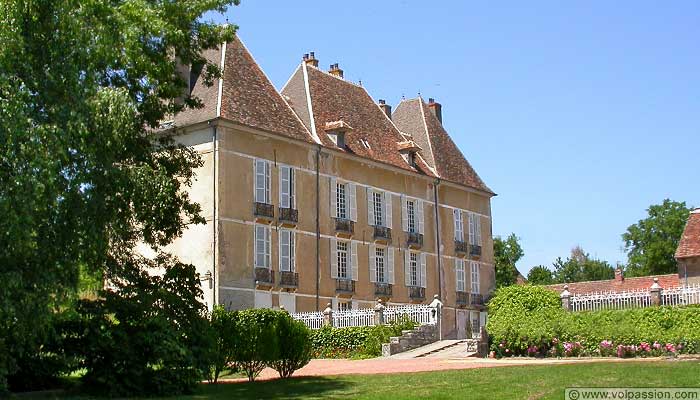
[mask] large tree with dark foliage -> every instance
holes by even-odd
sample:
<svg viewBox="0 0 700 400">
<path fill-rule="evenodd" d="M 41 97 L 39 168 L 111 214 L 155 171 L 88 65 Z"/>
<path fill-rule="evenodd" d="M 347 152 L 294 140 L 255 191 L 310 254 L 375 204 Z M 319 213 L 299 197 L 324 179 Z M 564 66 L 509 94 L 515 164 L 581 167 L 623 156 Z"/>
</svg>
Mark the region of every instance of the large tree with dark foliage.
<svg viewBox="0 0 700 400">
<path fill-rule="evenodd" d="M 524 252 L 519 243 L 519 238 L 512 232 L 506 239 L 499 237 L 494 238 L 494 253 L 496 276 L 496 287 L 498 288 L 515 284 L 517 280 L 518 272 L 515 264 L 523 257 Z"/>
<path fill-rule="evenodd" d="M 160 120 L 185 108 L 199 105 L 197 99 L 186 96 L 181 100 L 186 84 L 177 73 L 177 64 L 203 65 L 204 80 L 210 83 L 221 73 L 216 65 L 206 63 L 200 52 L 232 38 L 236 27 L 203 22 L 202 15 L 210 11 L 222 12 L 239 0 L 107 1 L 29 1 L 7 0 L 0 2 L 0 184 L 0 386 L 0 392 L 6 387 L 5 377 L 17 373 L 23 359 L 40 353 L 50 329 L 50 320 L 76 289 L 80 267 L 113 280 L 134 272 L 123 268 L 149 265 L 132 252 L 137 243 L 144 243 L 157 250 L 177 237 L 189 223 L 202 223 L 199 206 L 191 201 L 183 189 L 191 183 L 193 169 L 201 164 L 195 152 L 176 146 L 167 136 L 157 133 Z M 176 261 L 163 257 L 161 267 L 169 268 Z"/>
</svg>

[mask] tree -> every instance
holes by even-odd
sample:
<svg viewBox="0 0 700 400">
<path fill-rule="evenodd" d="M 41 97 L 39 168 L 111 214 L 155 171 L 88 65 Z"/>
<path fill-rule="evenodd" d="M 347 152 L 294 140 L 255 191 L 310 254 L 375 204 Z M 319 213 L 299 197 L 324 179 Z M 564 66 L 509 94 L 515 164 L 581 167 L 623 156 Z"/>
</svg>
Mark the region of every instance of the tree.
<svg viewBox="0 0 700 400">
<path fill-rule="evenodd" d="M 534 285 L 546 285 L 553 284 L 554 282 L 552 271 L 548 268 L 542 265 L 539 265 L 532 268 L 529 272 L 527 276 L 528 282 Z"/>
<path fill-rule="evenodd" d="M 554 263 L 554 279 L 556 283 L 566 283 L 610 279 L 614 278 L 614 268 L 607 262 L 602 260 L 591 258 L 579 245 L 572 249 L 570 256 L 565 261 L 559 257 Z"/>
<path fill-rule="evenodd" d="M 685 202 L 678 202 L 666 199 L 659 205 L 652 205 L 647 209 L 648 217 L 628 227 L 626 232 L 622 236 L 628 258 L 628 265 L 626 271 L 628 276 L 640 276 L 673 273 L 677 271 L 677 264 L 674 256 L 687 221 L 691 208 L 687 207 Z"/>
<path fill-rule="evenodd" d="M 202 103 L 185 93 L 186 83 L 177 72 L 178 63 L 202 66 L 203 80 L 210 84 L 221 74 L 218 67 L 202 58 L 201 52 L 233 37 L 235 26 L 216 26 L 200 19 L 206 11 L 222 11 L 239 0 L 197 0 L 169 2 L 135 2 L 131 1 L 87 2 L 72 0 L 25 2 L 9 0 L 0 3 L 0 125 L 0 299 L 0 393 L 4 388 L 7 374 L 19 373 L 17 359 L 37 353 L 46 337 L 53 311 L 65 304 L 77 288 L 81 267 L 91 274 L 118 280 L 127 265 L 139 265 L 132 250 L 140 242 L 158 250 L 181 234 L 189 223 L 203 223 L 199 206 L 191 201 L 184 189 L 192 182 L 192 169 L 202 164 L 195 152 L 174 144 L 171 138 L 156 130 L 165 116 Z"/>
<path fill-rule="evenodd" d="M 505 240 L 500 237 L 494 238 L 494 254 L 496 274 L 496 287 L 498 288 L 515 284 L 517 279 L 518 273 L 516 266 L 517 261 L 521 259 L 524 253 L 519 243 L 518 237 L 512 232 Z"/>
</svg>

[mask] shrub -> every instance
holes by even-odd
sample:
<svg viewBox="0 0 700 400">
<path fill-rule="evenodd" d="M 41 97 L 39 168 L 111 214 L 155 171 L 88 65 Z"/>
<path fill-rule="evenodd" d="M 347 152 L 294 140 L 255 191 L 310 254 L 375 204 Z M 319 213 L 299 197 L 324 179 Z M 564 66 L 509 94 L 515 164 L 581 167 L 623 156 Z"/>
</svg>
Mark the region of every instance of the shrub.
<svg viewBox="0 0 700 400">
<path fill-rule="evenodd" d="M 253 381 L 266 366 L 279 358 L 279 338 L 277 334 L 277 327 L 279 312 L 268 309 L 248 309 L 235 312 L 236 320 L 235 325 L 236 333 L 232 345 L 232 355 L 237 367 L 245 373 L 249 381 Z"/>
<path fill-rule="evenodd" d="M 290 315 L 285 312 L 278 313 L 277 331 L 279 350 L 278 359 L 271 362 L 270 367 L 276 370 L 282 378 L 288 378 L 297 370 L 308 364 L 311 358 L 311 350 L 310 331 L 303 322 L 294 320 Z"/>
<path fill-rule="evenodd" d="M 211 332 L 213 336 L 212 340 L 213 346 L 211 353 L 211 365 L 209 372 L 208 381 L 216 383 L 220 375 L 223 371 L 234 367 L 234 347 L 237 335 L 236 324 L 237 317 L 235 312 L 227 311 L 221 304 L 214 307 L 210 317 Z"/>
</svg>

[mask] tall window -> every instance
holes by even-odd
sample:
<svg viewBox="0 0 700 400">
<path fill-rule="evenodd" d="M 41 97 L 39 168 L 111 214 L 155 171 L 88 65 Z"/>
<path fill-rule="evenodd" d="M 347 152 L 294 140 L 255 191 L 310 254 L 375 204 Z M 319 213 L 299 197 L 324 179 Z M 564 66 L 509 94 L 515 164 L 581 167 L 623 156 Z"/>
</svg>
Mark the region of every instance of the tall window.
<svg viewBox="0 0 700 400">
<path fill-rule="evenodd" d="M 469 215 L 469 224 L 470 244 L 476 246 L 481 246 L 481 223 L 480 216 L 471 212 Z"/>
<path fill-rule="evenodd" d="M 337 310 L 340 311 L 348 311 L 352 309 L 352 305 L 351 301 L 338 301 L 337 306 Z"/>
<path fill-rule="evenodd" d="M 386 274 L 387 276 L 386 269 L 386 258 L 385 260 L 386 253 L 386 249 L 378 247 L 375 250 L 375 268 L 376 272 L 377 282 L 382 283 L 387 283 Z"/>
<path fill-rule="evenodd" d="M 347 279 L 351 278 L 348 272 L 348 242 L 337 241 L 337 258 L 338 278 Z"/>
<path fill-rule="evenodd" d="M 454 228 L 455 240 L 457 241 L 464 242 L 463 225 L 462 214 L 461 210 L 455 209 L 454 211 L 453 209 L 454 219 Z"/>
<path fill-rule="evenodd" d="M 255 225 L 255 248 L 254 263 L 256 268 L 270 268 L 271 242 L 271 230 L 269 226 L 265 225 Z"/>
<path fill-rule="evenodd" d="M 455 259 L 456 282 L 456 290 L 459 292 L 465 292 L 465 275 L 464 260 L 460 259 Z"/>
<path fill-rule="evenodd" d="M 472 262 L 471 265 L 471 292 L 475 294 L 479 294 L 480 293 L 479 272 L 479 264 L 476 262 Z"/>
<path fill-rule="evenodd" d="M 280 263 L 279 265 L 280 271 L 288 271 L 295 272 L 295 240 L 294 231 L 286 229 L 281 229 L 279 232 L 279 245 Z"/>
<path fill-rule="evenodd" d="M 410 252 L 409 259 L 409 271 L 410 279 L 409 277 L 410 286 L 419 286 L 420 282 L 419 263 L 418 257 L 419 257 L 418 253 Z"/>
<path fill-rule="evenodd" d="M 269 204 L 271 203 L 270 194 L 270 164 L 267 160 L 255 159 L 255 202 Z"/>
<path fill-rule="evenodd" d="M 348 219 L 347 204 L 347 188 L 346 184 L 342 183 L 336 183 L 336 212 L 337 218 L 342 219 Z"/>
<path fill-rule="evenodd" d="M 374 226 L 384 226 L 383 205 L 383 193 L 374 191 L 373 190 L 372 194 L 374 214 Z"/>
<path fill-rule="evenodd" d="M 288 166 L 280 166 L 280 207 L 285 208 L 295 208 L 294 178 L 294 169 Z"/>
<path fill-rule="evenodd" d="M 407 212 L 408 226 L 408 232 L 413 233 L 417 233 L 417 228 L 416 209 L 416 205 L 415 201 L 411 200 L 407 200 L 406 203 Z"/>
</svg>

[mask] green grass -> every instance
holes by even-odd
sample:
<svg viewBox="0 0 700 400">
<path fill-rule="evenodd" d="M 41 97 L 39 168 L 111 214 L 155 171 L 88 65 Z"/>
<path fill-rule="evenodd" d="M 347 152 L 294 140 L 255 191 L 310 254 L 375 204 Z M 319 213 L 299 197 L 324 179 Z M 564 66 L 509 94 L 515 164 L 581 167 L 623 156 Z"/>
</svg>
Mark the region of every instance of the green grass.
<svg viewBox="0 0 700 400">
<path fill-rule="evenodd" d="M 344 399 L 348 398 L 399 399 L 562 399 L 566 387 L 700 387 L 700 361 L 660 361 L 655 362 L 596 363 L 561 365 L 517 366 L 402 374 L 370 375 L 354 375 L 289 379 L 246 383 L 235 383 L 212 385 L 201 385 L 194 395 L 178 397 L 185 399 L 252 399 L 269 398 L 292 399 L 298 398 L 313 399 Z"/>
</svg>

